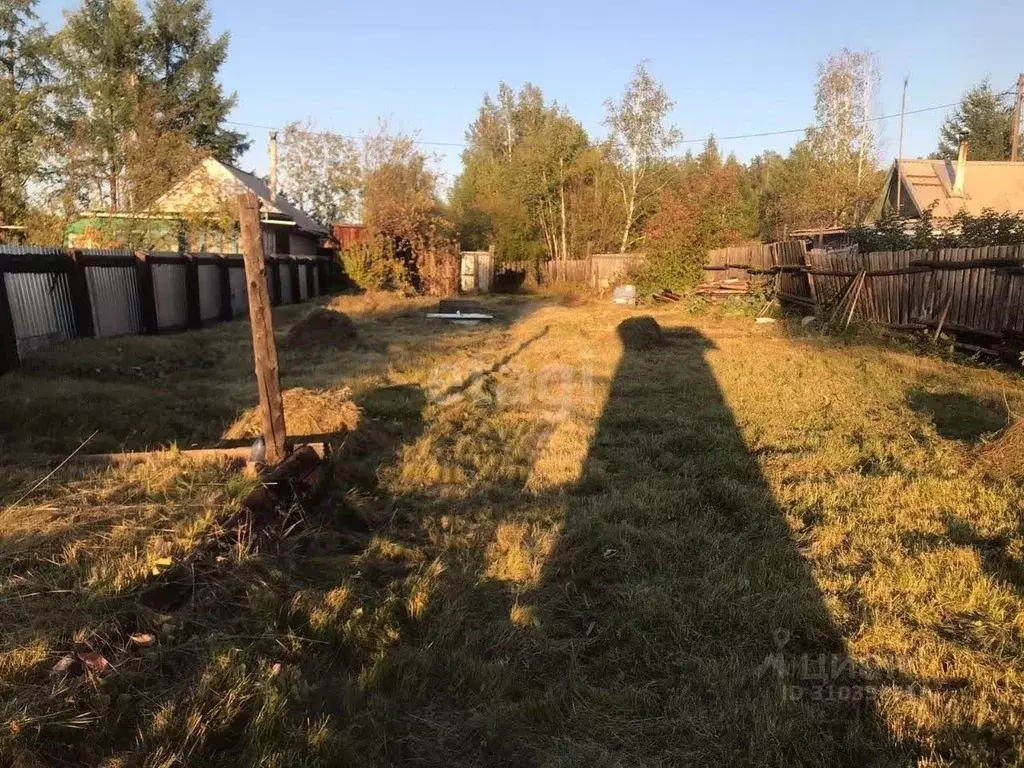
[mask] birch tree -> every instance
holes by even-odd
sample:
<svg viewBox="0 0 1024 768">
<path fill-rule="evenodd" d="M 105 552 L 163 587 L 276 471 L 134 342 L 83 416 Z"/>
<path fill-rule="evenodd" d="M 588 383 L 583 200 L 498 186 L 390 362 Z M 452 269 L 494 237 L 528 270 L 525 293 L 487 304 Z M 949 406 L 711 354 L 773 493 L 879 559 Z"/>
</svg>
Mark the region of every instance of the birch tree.
<svg viewBox="0 0 1024 768">
<path fill-rule="evenodd" d="M 308 212 L 318 221 L 326 225 L 353 220 L 357 217 L 361 181 L 359 151 L 354 142 L 336 133 L 316 130 L 312 120 L 303 123 L 293 122 L 284 127 L 280 164 L 282 192 L 300 208 Z"/>
<path fill-rule="evenodd" d="M 625 252 L 631 244 L 636 226 L 645 210 L 646 204 L 656 197 L 662 185 L 657 177 L 659 168 L 670 149 L 680 142 L 681 134 L 676 127 L 666 124 L 667 117 L 674 105 L 664 87 L 651 76 L 644 61 L 636 67 L 633 77 L 618 103 L 608 99 L 606 106 L 607 113 L 604 125 L 610 130 L 609 149 L 613 161 L 619 169 L 619 185 L 626 214 L 619 251 Z"/>
<path fill-rule="evenodd" d="M 832 226 L 860 223 L 877 192 L 877 139 L 873 117 L 879 82 L 878 67 L 874 54 L 844 49 L 830 56 L 819 65 L 815 96 L 815 125 L 808 130 L 806 141 L 815 165 L 813 183 L 820 186 L 820 193 L 815 195 L 823 205 L 818 208 L 825 216 L 821 224 Z"/>
</svg>

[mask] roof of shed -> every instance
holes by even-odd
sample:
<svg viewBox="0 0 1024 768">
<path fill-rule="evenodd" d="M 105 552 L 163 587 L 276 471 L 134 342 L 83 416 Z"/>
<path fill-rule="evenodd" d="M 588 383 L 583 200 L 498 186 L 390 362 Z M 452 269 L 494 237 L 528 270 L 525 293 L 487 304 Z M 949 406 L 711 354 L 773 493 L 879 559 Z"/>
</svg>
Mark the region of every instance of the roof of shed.
<svg viewBox="0 0 1024 768">
<path fill-rule="evenodd" d="M 1014 213 L 1024 210 L 1024 162 L 967 161 L 964 180 L 964 195 L 955 197 L 952 193 L 956 172 L 956 162 L 944 160 L 900 160 L 898 164 L 905 184 L 916 207 L 922 212 L 934 204 L 934 215 L 938 218 L 949 218 L 964 209 L 971 215 L 979 215 L 986 207 L 1000 213 Z"/>
</svg>

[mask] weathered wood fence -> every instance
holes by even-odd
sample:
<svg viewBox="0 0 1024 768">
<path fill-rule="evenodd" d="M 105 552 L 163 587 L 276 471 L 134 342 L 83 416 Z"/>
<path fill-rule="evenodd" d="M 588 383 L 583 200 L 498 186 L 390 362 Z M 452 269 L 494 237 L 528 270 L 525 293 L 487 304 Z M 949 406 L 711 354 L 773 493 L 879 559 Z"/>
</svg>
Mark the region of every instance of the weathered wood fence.
<svg viewBox="0 0 1024 768">
<path fill-rule="evenodd" d="M 815 307 L 832 305 L 859 278 L 862 284 L 854 316 L 898 329 L 913 330 L 937 328 L 995 339 L 1024 340 L 1024 246 L 990 246 L 981 248 L 961 248 L 889 252 L 859 253 L 852 249 L 838 252 L 810 251 L 806 258 L 806 273 Z"/>
<path fill-rule="evenodd" d="M 104 250 L 82 250 L 0 245 L 0 372 L 16 368 L 27 353 L 54 342 L 79 338 L 161 333 L 185 330 L 244 316 L 249 311 L 242 255 L 157 253 Z M 306 256 L 267 256 L 267 285 L 274 305 L 297 303 L 326 293 L 328 261 Z"/>
<path fill-rule="evenodd" d="M 1024 245 L 860 253 L 856 247 L 834 251 L 814 250 L 806 252 L 802 241 L 721 249 L 709 253 L 704 272 L 706 282 L 730 279 L 751 280 L 761 279 L 773 286 L 780 301 L 818 312 L 835 305 L 847 292 L 857 292 L 852 316 L 900 330 L 942 329 L 998 340 L 1024 341 Z"/>
<path fill-rule="evenodd" d="M 496 266 L 496 282 L 504 285 L 503 277 L 511 273 L 522 272 L 535 277 L 543 284 L 574 283 L 588 285 L 593 288 L 606 288 L 626 279 L 631 266 L 642 263 L 645 257 L 643 253 L 614 253 L 612 254 L 595 254 L 583 259 L 559 260 L 549 260 L 538 265 L 530 262 L 504 262 Z"/>
</svg>

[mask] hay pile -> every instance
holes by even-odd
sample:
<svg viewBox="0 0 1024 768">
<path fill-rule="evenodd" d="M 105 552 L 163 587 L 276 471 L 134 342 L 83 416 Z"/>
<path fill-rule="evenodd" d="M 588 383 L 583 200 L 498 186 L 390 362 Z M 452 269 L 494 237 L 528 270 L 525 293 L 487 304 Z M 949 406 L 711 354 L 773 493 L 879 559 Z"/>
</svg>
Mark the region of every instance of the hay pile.
<svg viewBox="0 0 1024 768">
<path fill-rule="evenodd" d="M 1024 420 L 1018 420 L 1005 429 L 998 437 L 983 448 L 981 456 L 982 464 L 989 469 L 1006 476 L 1024 477 Z"/>
<path fill-rule="evenodd" d="M 292 388 L 282 394 L 285 416 L 286 429 L 288 436 L 329 435 L 354 431 L 359 424 L 360 410 L 351 398 L 351 393 L 348 389 L 332 390 L 311 390 L 303 388 Z M 256 438 L 262 433 L 262 423 L 259 408 L 255 407 L 244 412 L 225 433 L 223 438 L 230 439 Z"/>
<path fill-rule="evenodd" d="M 628 350 L 647 350 L 663 345 L 665 341 L 660 325 L 652 316 L 644 316 L 630 317 L 618 324 L 617 330 L 624 346 Z"/>
<path fill-rule="evenodd" d="M 301 349 L 322 348 L 345 349 L 357 341 L 357 333 L 355 325 L 345 313 L 333 309 L 318 308 L 293 325 L 287 334 L 286 343 L 289 347 Z"/>
</svg>

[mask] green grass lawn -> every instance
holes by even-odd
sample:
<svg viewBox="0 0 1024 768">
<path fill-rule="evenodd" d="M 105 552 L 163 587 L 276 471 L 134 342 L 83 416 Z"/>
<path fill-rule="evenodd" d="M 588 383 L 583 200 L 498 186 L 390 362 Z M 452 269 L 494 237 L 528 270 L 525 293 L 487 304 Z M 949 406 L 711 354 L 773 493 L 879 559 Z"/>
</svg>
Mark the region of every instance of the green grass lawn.
<svg viewBox="0 0 1024 768">
<path fill-rule="evenodd" d="M 499 322 L 469 328 L 428 323 L 423 302 L 368 295 L 334 300 L 358 325 L 359 343 L 338 349 L 290 349 L 284 337 L 306 308 L 284 308 L 275 314 L 284 389 L 293 391 L 292 425 L 336 430 L 341 392 L 359 407 L 358 425 L 343 437 L 329 494 L 319 509 L 289 512 L 299 523 L 286 538 L 227 537 L 223 526 L 253 483 L 225 467 L 169 457 L 122 469 L 63 469 L 12 508 L 11 504 L 94 431 L 86 451 L 213 444 L 244 420 L 256 399 L 245 323 L 177 336 L 84 342 L 44 354 L 0 382 L 0 762 L 20 766 L 295 766 L 1024 765 L 1024 483 L 985 462 L 986 441 L 1024 407 L 1024 383 L 1016 374 L 917 356 L 872 339 L 826 339 L 740 317 L 655 308 L 666 343 L 650 350 L 625 349 L 615 328 L 631 310 L 541 297 L 488 300 Z M 178 604 L 152 606 L 139 596 L 170 573 L 187 574 L 188 591 Z M 109 667 L 53 674 L 54 665 L 76 652 L 100 654 Z"/>
</svg>

